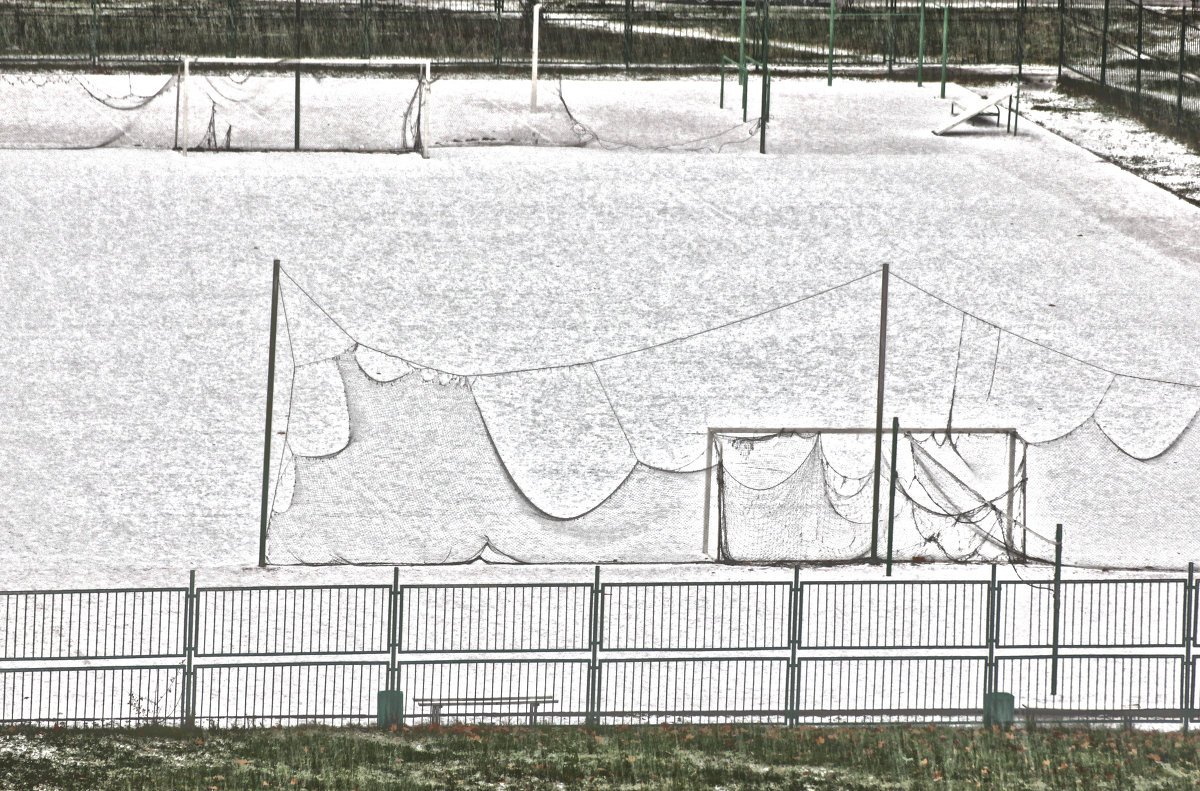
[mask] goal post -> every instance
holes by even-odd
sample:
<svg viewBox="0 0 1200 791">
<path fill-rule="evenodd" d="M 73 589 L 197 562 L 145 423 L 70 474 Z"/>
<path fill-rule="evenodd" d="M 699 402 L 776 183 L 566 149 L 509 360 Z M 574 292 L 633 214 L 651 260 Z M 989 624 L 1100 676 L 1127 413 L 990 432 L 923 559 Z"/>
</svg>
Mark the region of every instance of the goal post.
<svg viewBox="0 0 1200 791">
<path fill-rule="evenodd" d="M 403 125 L 412 125 L 412 149 L 418 151 L 424 159 L 429 157 L 429 105 L 431 77 L 431 60 L 426 58 L 402 58 L 382 57 L 362 59 L 328 58 L 182 57 L 182 77 L 180 89 L 182 116 L 177 122 L 183 131 L 179 147 L 185 156 L 189 149 L 188 120 L 194 81 L 198 73 L 257 73 L 286 79 L 285 72 L 320 79 L 327 75 L 338 75 L 344 78 L 368 75 L 380 77 L 413 67 L 416 71 L 416 89 L 402 109 L 393 101 L 391 110 L 402 110 Z M 304 115 L 300 89 L 298 84 L 292 99 L 294 150 L 410 150 L 407 129 L 402 129 L 398 145 L 381 145 L 348 139 L 343 142 L 326 137 L 309 146 L 302 145 L 301 119 Z M 212 132 L 216 149 L 221 147 L 217 132 L 215 102 L 214 103 Z M 257 147 L 252 143 L 247 146 L 239 146 L 239 150 L 252 150 Z M 356 108 L 350 105 L 341 112 L 353 114 Z M 364 116 L 374 111 L 363 108 L 357 115 Z M 327 96 L 317 102 L 327 105 L 331 102 Z M 229 97 L 217 92 L 221 99 L 231 104 Z M 353 128 L 348 128 L 346 133 L 349 137 L 355 134 Z M 331 119 L 321 119 L 319 123 L 327 126 Z M 262 145 L 262 150 L 274 150 L 274 146 Z M 227 142 L 232 136 L 232 127 L 228 128 Z"/>
<path fill-rule="evenodd" d="M 836 561 L 865 559 L 879 554 L 879 530 L 870 500 L 876 476 L 880 477 L 886 498 L 892 465 L 889 458 L 876 465 L 875 449 L 876 428 L 719 426 L 707 428 L 702 550 L 705 556 L 723 561 L 790 560 Z M 897 486 L 894 505 L 906 510 L 908 538 L 918 537 L 936 547 L 928 553 L 936 557 L 942 549 L 949 560 L 988 551 L 1013 558 L 1025 557 L 1028 530 L 1023 515 L 1026 478 L 1024 451 L 1027 445 L 1015 428 L 899 427 L 908 457 L 896 465 L 908 474 Z M 954 544 L 974 544 L 971 553 L 951 548 Z M 764 545 L 760 548 L 747 537 L 752 534 Z M 957 539 L 943 534 L 963 532 Z M 728 530 L 746 532 L 731 537 Z"/>
</svg>

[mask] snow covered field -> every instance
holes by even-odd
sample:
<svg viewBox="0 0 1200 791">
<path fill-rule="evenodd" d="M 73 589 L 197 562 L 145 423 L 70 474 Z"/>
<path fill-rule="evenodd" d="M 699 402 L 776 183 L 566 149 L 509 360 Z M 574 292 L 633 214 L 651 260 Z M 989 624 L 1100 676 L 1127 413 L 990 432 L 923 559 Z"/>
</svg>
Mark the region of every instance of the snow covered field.
<svg viewBox="0 0 1200 791">
<path fill-rule="evenodd" d="M 696 333 L 869 275 L 885 263 L 908 283 L 893 282 L 887 411 L 907 423 L 945 424 L 954 392 L 956 426 L 1005 415 L 1025 438 L 1046 443 L 1042 466 L 1030 461 L 1029 521 L 1045 531 L 1067 524 L 1066 561 L 1101 566 L 1178 568 L 1199 554 L 1200 435 L 1187 429 L 1200 405 L 1200 230 L 1196 208 L 1027 122 L 1015 138 L 983 125 L 943 139 L 929 134 L 965 90 L 952 86 L 942 101 L 935 86 L 777 79 L 766 157 L 736 110 L 716 108 L 716 80 L 570 82 L 542 87 L 542 110 L 529 113 L 527 82 L 446 79 L 433 85 L 432 157 L 340 154 L 179 154 L 155 150 L 0 151 L 0 220 L 5 230 L 0 290 L 8 297 L 0 334 L 8 376 L 0 389 L 0 461 L 6 487 L 0 588 L 183 583 L 187 567 L 228 582 L 373 581 L 386 573 L 351 569 L 245 570 L 256 561 L 271 259 L 276 258 L 357 340 L 428 366 L 465 375 L 585 362 Z M 640 435 L 664 455 L 680 449 L 654 432 L 682 436 L 739 418 L 761 424 L 860 426 L 873 424 L 878 278 L 874 276 L 814 325 L 783 321 L 768 335 L 716 340 L 699 369 L 680 358 L 630 365 L 617 401 L 645 427 Z M 970 407 L 969 395 L 998 370 L 1004 407 Z M 753 575 L 754 570 L 671 569 L 671 577 Z M 522 570 L 468 568 L 455 577 L 520 576 Z M 405 569 L 405 581 L 446 578 L 446 570 Z M 1002 335 L 1010 368 L 992 359 Z M 908 282 L 977 317 L 969 320 Z M 1066 353 L 1076 362 L 1019 340 L 1018 336 Z M 753 406 L 735 396 L 759 387 Z"/>
</svg>

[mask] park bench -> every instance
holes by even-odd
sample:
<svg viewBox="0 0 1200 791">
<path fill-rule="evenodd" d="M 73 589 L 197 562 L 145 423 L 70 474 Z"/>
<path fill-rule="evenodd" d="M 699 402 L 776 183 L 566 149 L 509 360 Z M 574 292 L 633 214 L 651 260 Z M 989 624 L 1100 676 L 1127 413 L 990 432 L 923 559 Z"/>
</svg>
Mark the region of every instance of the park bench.
<svg viewBox="0 0 1200 791">
<path fill-rule="evenodd" d="M 1019 108 L 1019 86 L 1012 87 L 994 96 L 970 102 L 963 102 L 959 100 L 952 100 L 951 107 L 952 119 L 933 131 L 935 135 L 941 135 L 959 125 L 973 118 L 981 116 L 990 117 L 994 114 L 986 111 L 993 110 L 998 127 L 1001 110 L 1000 106 L 1005 100 L 1009 102 L 1007 110 L 1011 118 L 1014 111 L 1012 105 L 1015 96 Z M 953 115 L 957 106 L 963 110 L 962 114 Z"/>
<path fill-rule="evenodd" d="M 544 704 L 558 703 L 556 698 L 549 696 L 481 696 L 479 697 L 450 697 L 434 698 L 430 697 L 414 698 L 414 702 L 420 706 L 430 709 L 430 721 L 434 724 L 440 723 L 441 714 L 444 708 L 457 708 L 469 706 L 491 707 L 500 706 L 528 706 L 529 725 L 535 725 L 539 707 Z"/>
</svg>

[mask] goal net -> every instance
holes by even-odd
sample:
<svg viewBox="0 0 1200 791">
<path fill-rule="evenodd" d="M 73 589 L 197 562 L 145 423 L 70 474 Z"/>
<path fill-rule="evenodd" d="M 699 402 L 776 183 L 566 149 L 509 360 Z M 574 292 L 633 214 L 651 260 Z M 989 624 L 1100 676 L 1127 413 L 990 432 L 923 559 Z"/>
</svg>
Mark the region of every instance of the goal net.
<svg viewBox="0 0 1200 791">
<path fill-rule="evenodd" d="M 193 151 L 269 151 L 280 150 L 393 152 L 428 151 L 430 64 L 424 59 L 336 59 L 184 58 L 174 61 L 106 61 L 103 74 L 62 71 L 0 73 L 0 102 L 7 108 L 0 120 L 0 148 L 136 148 Z"/>
<path fill-rule="evenodd" d="M 719 558 L 732 562 L 849 561 L 886 556 L 889 509 L 893 518 L 892 556 L 897 560 L 1008 561 L 1023 558 L 1028 538 L 1024 525 L 1025 444 L 1013 430 L 902 430 L 897 437 L 895 497 L 891 500 L 891 432 L 885 432 L 881 464 L 877 530 L 871 529 L 875 505 L 874 429 L 800 429 L 774 431 L 713 431 L 711 437 L 716 493 Z"/>
</svg>

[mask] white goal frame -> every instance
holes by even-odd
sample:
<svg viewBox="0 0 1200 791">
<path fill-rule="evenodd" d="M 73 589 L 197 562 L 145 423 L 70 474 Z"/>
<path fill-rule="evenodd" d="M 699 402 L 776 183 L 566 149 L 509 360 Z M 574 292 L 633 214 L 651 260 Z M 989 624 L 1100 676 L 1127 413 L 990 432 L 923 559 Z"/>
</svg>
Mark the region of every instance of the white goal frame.
<svg viewBox="0 0 1200 791">
<path fill-rule="evenodd" d="M 702 553 L 708 557 L 714 557 L 710 552 L 712 496 L 712 480 L 716 468 L 714 464 L 714 453 L 717 435 L 745 435 L 749 437 L 776 434 L 814 434 L 875 435 L 880 432 L 875 428 L 759 427 L 711 427 L 707 428 L 705 459 L 705 481 L 702 544 Z M 948 428 L 944 426 L 939 428 L 907 427 L 900 425 L 899 432 L 904 434 L 957 435 L 982 434 L 1008 436 L 1007 496 L 1005 513 L 1006 539 L 1008 545 L 1015 548 L 1014 488 L 1015 484 L 1017 442 L 1024 442 L 1015 428 Z M 1019 522 L 1022 532 L 1022 555 L 1026 551 L 1028 533 L 1024 518 Z M 881 431 L 884 436 L 890 435 L 892 431 L 890 425 Z"/>
<path fill-rule="evenodd" d="M 189 79 L 192 66 L 244 67 L 248 70 L 296 70 L 295 130 L 296 150 L 300 150 L 300 96 L 299 77 L 301 68 L 327 68 L 333 70 L 380 69 L 392 69 L 403 66 L 418 66 L 418 111 L 421 157 L 429 159 L 429 102 L 431 79 L 431 60 L 427 58 L 371 58 L 363 59 L 341 58 L 288 58 L 180 56 L 179 108 L 177 112 L 177 126 L 181 131 L 180 138 L 182 155 L 187 156 L 189 93 Z"/>
</svg>

